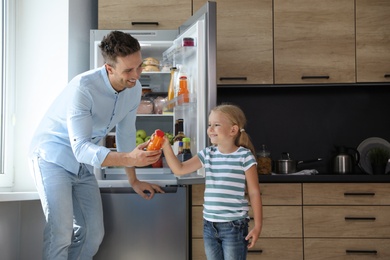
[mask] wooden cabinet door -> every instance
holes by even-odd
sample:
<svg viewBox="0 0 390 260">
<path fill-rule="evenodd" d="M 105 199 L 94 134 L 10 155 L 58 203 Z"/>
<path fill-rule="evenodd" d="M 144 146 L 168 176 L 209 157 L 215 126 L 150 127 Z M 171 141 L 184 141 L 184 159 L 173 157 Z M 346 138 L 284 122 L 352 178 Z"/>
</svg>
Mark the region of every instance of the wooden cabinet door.
<svg viewBox="0 0 390 260">
<path fill-rule="evenodd" d="M 325 237 L 332 238 L 336 237 L 339 238 L 389 238 L 390 230 L 389 220 L 390 218 L 390 206 L 303 206 L 304 237 L 307 238 Z"/>
<path fill-rule="evenodd" d="M 310 238 L 304 240 L 305 255 L 304 253 L 305 260 L 356 260 L 379 259 L 390 259 L 390 249 L 389 245 L 390 241 L 389 239 L 341 239 L 334 238 L 326 239 L 314 239 Z"/>
<path fill-rule="evenodd" d="M 356 53 L 357 75 L 357 82 L 390 82 L 390 32 L 389 28 L 390 22 L 390 1 L 386 0 L 356 0 Z"/>
<path fill-rule="evenodd" d="M 192 5 L 190 0 L 162 0 L 158 1 L 152 0 L 144 0 L 140 1 L 132 0 L 98 0 L 98 29 L 123 29 L 138 30 L 171 29 L 176 29 L 192 15 Z"/>
<path fill-rule="evenodd" d="M 237 84 L 241 85 L 250 84 L 273 84 L 273 78 L 272 12 L 272 0 L 216 0 L 217 4 L 217 84 L 222 85 Z M 204 3 L 204 0 L 193 0 L 193 9 L 196 10 Z"/>
<path fill-rule="evenodd" d="M 390 184 L 386 183 L 303 183 L 303 204 L 306 205 L 390 205 Z"/>
<path fill-rule="evenodd" d="M 335 83 L 352 83 L 356 82 L 355 71 L 355 7 L 354 0 L 274 0 L 274 70 L 276 84 Z"/>
</svg>

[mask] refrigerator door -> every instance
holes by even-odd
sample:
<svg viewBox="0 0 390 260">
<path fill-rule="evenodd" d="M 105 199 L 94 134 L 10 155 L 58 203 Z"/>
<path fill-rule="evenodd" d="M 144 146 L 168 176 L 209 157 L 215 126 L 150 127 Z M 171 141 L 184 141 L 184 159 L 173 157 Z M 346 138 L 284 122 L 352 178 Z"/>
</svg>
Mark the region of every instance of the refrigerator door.
<svg viewBox="0 0 390 260">
<path fill-rule="evenodd" d="M 216 2 L 208 2 L 179 28 L 180 34 L 175 40 L 172 47 L 163 53 L 164 61 L 171 63 L 179 69 L 179 75 L 184 74 L 187 76 L 190 95 L 189 103 L 182 103 L 181 97 L 177 97 L 170 103 L 174 104 L 174 115 L 175 119 L 184 118 L 184 131 L 185 135 L 191 138 L 191 151 L 193 155 L 207 146 L 209 142 L 207 134 L 208 120 L 208 115 L 210 111 L 216 104 Z M 196 172 L 183 176 L 177 176 L 178 180 L 178 184 L 193 184 L 204 183 L 205 172 L 203 168 Z M 188 46 L 188 39 L 194 42 L 193 46 Z"/>
<path fill-rule="evenodd" d="M 147 201 L 134 192 L 131 188 L 127 187 L 122 188 L 101 188 L 101 193 L 104 215 L 105 236 L 97 254 L 94 257 L 95 260 L 105 260 L 109 259 L 122 260 L 134 259 L 145 260 L 150 259 L 173 260 L 184 260 L 189 259 L 188 252 L 189 245 L 188 216 L 188 187 L 176 187 L 164 188 L 165 194 L 156 194 L 152 200 Z"/>
</svg>

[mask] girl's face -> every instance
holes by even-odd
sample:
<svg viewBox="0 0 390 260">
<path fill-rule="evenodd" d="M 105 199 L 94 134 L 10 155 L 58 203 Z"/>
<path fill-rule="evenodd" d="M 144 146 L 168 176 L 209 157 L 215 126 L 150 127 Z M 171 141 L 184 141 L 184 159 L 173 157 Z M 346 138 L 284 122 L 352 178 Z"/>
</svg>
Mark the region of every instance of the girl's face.
<svg viewBox="0 0 390 260">
<path fill-rule="evenodd" d="M 209 137 L 212 144 L 216 145 L 220 145 L 226 143 L 230 143 L 228 144 L 234 143 L 235 135 L 236 137 L 238 127 L 237 125 L 233 125 L 232 123 L 227 117 L 224 113 L 217 111 L 212 111 L 209 116 L 209 123 L 207 131 L 207 133 Z"/>
</svg>

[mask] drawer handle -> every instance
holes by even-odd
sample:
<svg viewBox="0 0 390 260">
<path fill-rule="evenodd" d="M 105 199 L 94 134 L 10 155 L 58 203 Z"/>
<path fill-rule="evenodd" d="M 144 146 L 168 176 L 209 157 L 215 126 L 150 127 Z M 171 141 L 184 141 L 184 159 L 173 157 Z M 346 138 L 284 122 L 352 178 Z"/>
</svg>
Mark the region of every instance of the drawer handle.
<svg viewBox="0 0 390 260">
<path fill-rule="evenodd" d="M 374 217 L 345 217 L 345 221 L 374 221 L 377 219 Z"/>
<path fill-rule="evenodd" d="M 264 251 L 260 249 L 258 250 L 248 250 L 248 253 L 255 253 L 262 254 L 263 252 Z"/>
<path fill-rule="evenodd" d="M 327 75 L 321 75 L 323 76 L 319 75 L 314 75 L 312 76 L 302 76 L 301 78 L 302 80 L 309 79 L 328 79 L 331 77 Z"/>
<path fill-rule="evenodd" d="M 377 254 L 377 250 L 346 250 L 346 254 L 370 254 L 375 255 Z"/>
<path fill-rule="evenodd" d="M 220 77 L 219 79 L 220 81 L 227 80 L 241 80 L 246 81 L 247 79 L 247 77 Z"/>
<path fill-rule="evenodd" d="M 360 192 L 353 193 L 355 192 L 346 192 L 345 191 L 344 196 L 375 196 L 375 193 L 370 192 L 364 193 L 366 192 L 358 193 Z"/>
<path fill-rule="evenodd" d="M 133 22 L 130 24 L 135 25 L 159 25 L 159 22 Z"/>
<path fill-rule="evenodd" d="M 389 78 L 390 76 L 390 74 L 384 74 L 385 79 L 386 78 Z"/>
</svg>

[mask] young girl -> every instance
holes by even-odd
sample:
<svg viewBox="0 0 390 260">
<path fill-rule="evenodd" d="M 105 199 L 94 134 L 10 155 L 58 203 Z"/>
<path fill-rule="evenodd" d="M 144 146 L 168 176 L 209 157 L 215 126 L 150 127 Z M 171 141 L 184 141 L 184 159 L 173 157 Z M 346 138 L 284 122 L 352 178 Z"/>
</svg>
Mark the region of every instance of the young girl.
<svg viewBox="0 0 390 260">
<path fill-rule="evenodd" d="M 247 249 L 254 246 L 260 234 L 262 227 L 262 206 L 256 164 L 254 148 L 244 128 L 246 121 L 243 111 L 235 105 L 221 105 L 213 108 L 209 116 L 209 122 L 207 133 L 213 145 L 202 150 L 196 155 L 187 161 L 181 162 L 177 159 L 167 139 L 163 143 L 163 151 L 169 166 L 175 175 L 183 175 L 195 171 L 204 166 L 206 174 L 205 179 L 204 207 L 203 214 L 204 228 L 203 233 L 205 252 L 208 260 L 233 260 L 246 259 Z M 245 193 L 247 189 L 253 211 L 255 225 L 253 229 L 248 232 L 249 218 L 248 214 L 249 208 Z"/>
</svg>

